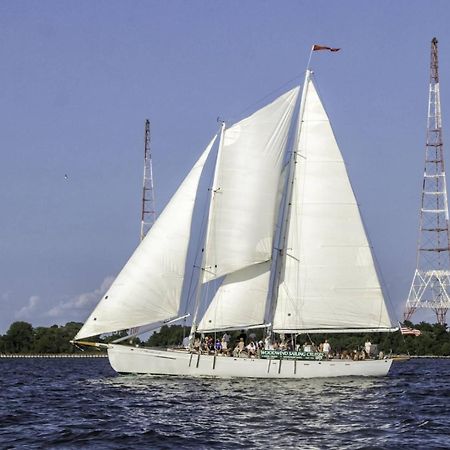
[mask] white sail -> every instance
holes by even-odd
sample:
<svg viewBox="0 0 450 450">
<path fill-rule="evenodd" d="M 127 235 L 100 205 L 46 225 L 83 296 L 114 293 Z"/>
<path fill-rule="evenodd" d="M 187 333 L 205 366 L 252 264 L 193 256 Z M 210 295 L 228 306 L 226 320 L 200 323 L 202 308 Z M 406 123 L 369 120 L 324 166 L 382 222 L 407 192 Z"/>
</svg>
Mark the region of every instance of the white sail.
<svg viewBox="0 0 450 450">
<path fill-rule="evenodd" d="M 271 258 L 272 244 L 277 211 L 277 189 L 292 117 L 299 91 L 298 87 L 283 95 L 267 106 L 225 130 L 219 150 L 213 189 L 213 196 L 208 224 L 208 232 L 205 259 L 204 281 L 207 281 L 251 265 L 266 261 Z"/>
<path fill-rule="evenodd" d="M 245 329 L 260 326 L 265 322 L 265 312 L 271 275 L 272 260 L 253 265 L 226 275 L 198 326 L 198 332 L 229 329 Z M 286 181 L 288 165 L 284 165 L 279 182 L 277 201 L 278 206 L 282 199 Z"/>
<path fill-rule="evenodd" d="M 79 339 L 103 333 L 139 326 L 172 318 L 177 315 L 179 309 L 182 289 L 185 273 L 185 264 L 190 237 L 192 216 L 199 182 L 204 165 L 216 138 L 214 137 L 150 230 L 117 277 L 108 291 L 96 307 L 75 338 Z"/>
<path fill-rule="evenodd" d="M 271 261 L 253 265 L 227 275 L 218 290 L 198 326 L 198 331 L 203 332 L 213 330 L 218 330 L 242 328 L 247 328 L 263 324 L 264 320 L 265 307 L 270 279 L 270 271 Z"/>
<path fill-rule="evenodd" d="M 343 159 L 337 144 L 328 118 L 312 82 L 308 81 L 305 87 L 307 91 L 298 144 L 297 162 L 294 174 L 294 183 L 283 279 L 279 287 L 278 298 L 274 320 L 274 330 L 280 332 L 304 330 L 362 329 L 391 328 L 391 323 L 358 207 L 347 173 Z"/>
</svg>

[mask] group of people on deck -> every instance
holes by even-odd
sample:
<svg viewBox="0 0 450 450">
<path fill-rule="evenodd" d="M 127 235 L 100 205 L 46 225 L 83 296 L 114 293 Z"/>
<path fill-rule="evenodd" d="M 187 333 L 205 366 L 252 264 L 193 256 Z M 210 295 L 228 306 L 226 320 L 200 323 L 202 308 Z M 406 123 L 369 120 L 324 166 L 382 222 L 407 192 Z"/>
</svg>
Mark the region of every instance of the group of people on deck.
<svg viewBox="0 0 450 450">
<path fill-rule="evenodd" d="M 296 347 L 296 351 L 311 352 L 318 352 L 323 353 L 328 357 L 331 353 L 331 346 L 327 339 L 324 339 L 326 340 L 322 343 L 321 343 L 317 348 L 314 343 L 308 343 L 306 341 L 302 347 L 299 343 Z"/>
<path fill-rule="evenodd" d="M 350 351 L 346 350 L 342 351 L 332 351 L 331 346 L 327 339 L 317 347 L 313 343 L 309 343 L 305 342 L 303 346 L 299 345 L 295 346 L 297 351 L 312 352 L 316 352 L 323 353 L 327 359 L 338 359 L 361 360 L 369 359 L 374 356 L 373 352 L 374 348 L 368 339 L 365 343 L 364 348 L 357 350 Z M 379 352 L 377 357 L 381 359 L 385 358 L 383 352 Z"/>
<path fill-rule="evenodd" d="M 211 336 L 206 336 L 202 339 L 196 338 L 193 345 L 193 349 L 194 353 L 212 354 L 224 356 L 245 357 L 250 357 L 254 358 L 259 356 L 261 350 L 264 349 L 264 345 L 263 341 L 257 341 L 255 333 L 250 334 L 248 343 L 246 343 L 246 336 L 243 332 L 238 336 L 233 345 L 231 345 L 231 336 L 225 332 L 221 339 L 217 338 L 215 339 Z"/>
<path fill-rule="evenodd" d="M 251 358 L 259 358 L 262 350 L 289 351 L 294 351 L 308 353 L 322 353 L 326 359 L 340 359 L 361 360 L 370 359 L 373 355 L 373 348 L 371 342 L 367 340 L 363 349 L 350 351 L 346 350 L 342 351 L 333 351 L 330 344 L 326 338 L 323 343 L 320 343 L 317 347 L 313 342 L 301 344 L 295 344 L 294 339 L 286 339 L 282 335 L 280 340 L 271 340 L 269 336 L 262 340 L 257 340 L 255 333 L 251 333 L 247 338 L 246 334 L 243 332 L 232 342 L 230 335 L 225 332 L 221 338 L 214 338 L 210 335 L 200 338 L 195 339 L 191 351 L 198 354 L 206 354 L 222 356 L 244 357 Z M 377 357 L 382 359 L 385 356 L 380 351 Z"/>
<path fill-rule="evenodd" d="M 207 336 L 201 339 L 197 337 L 194 342 L 193 347 L 194 352 L 198 353 L 213 354 L 219 354 L 223 355 L 228 356 L 229 352 L 230 334 L 229 336 L 226 332 L 221 339 L 215 339 L 211 336 Z"/>
</svg>

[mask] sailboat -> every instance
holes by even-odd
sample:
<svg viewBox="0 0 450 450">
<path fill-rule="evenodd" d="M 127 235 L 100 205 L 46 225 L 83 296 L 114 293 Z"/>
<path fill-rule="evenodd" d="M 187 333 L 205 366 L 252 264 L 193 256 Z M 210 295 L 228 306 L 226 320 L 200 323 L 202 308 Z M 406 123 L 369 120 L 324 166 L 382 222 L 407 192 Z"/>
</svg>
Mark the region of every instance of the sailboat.
<svg viewBox="0 0 450 450">
<path fill-rule="evenodd" d="M 237 330 L 264 328 L 267 337 L 315 333 L 362 332 L 389 332 L 397 330 L 392 324 L 369 243 L 345 165 L 328 117 L 313 82 L 312 71 L 307 69 L 303 85 L 290 90 L 244 119 L 232 124 L 223 123 L 154 224 L 73 340 L 82 344 L 86 338 L 120 330 L 147 331 L 190 316 L 192 323 L 189 349 L 179 351 L 122 345 L 119 339 L 110 344 L 93 344 L 107 347 L 110 364 L 117 373 L 214 377 L 299 378 L 350 376 L 385 376 L 391 367 L 392 358 L 358 360 L 285 358 L 275 351 L 259 358 L 210 355 L 192 351 L 194 336 Z M 214 162 L 214 173 L 205 208 L 206 228 L 200 235 L 193 225 L 204 165 L 211 157 Z M 188 314 L 182 314 L 181 305 L 190 284 L 187 279 L 190 246 L 197 238 L 201 263 L 194 273 L 195 299 Z"/>
</svg>

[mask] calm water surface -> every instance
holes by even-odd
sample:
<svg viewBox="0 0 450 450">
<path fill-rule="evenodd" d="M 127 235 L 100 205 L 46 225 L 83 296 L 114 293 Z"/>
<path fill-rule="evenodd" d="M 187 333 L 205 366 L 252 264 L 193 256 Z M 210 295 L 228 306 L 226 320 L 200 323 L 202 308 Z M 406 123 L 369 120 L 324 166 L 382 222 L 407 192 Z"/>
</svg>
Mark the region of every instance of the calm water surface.
<svg viewBox="0 0 450 450">
<path fill-rule="evenodd" d="M 389 449 L 450 448 L 450 360 L 415 360 L 396 364 L 387 378 L 354 378 L 298 381 L 230 380 L 116 376 L 105 359 L 0 359 L 0 449 L 50 448 L 137 449 L 227 449 L 250 448 L 279 449 L 290 448 L 313 449 L 343 448 L 356 449 Z"/>
</svg>

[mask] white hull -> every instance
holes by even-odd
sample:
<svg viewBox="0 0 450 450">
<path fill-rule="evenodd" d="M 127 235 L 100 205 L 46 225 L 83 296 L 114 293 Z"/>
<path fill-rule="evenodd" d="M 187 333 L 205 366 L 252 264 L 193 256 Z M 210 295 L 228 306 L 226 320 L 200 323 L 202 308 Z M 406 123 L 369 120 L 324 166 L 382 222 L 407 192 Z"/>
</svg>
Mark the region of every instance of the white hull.
<svg viewBox="0 0 450 450">
<path fill-rule="evenodd" d="M 392 359 L 356 361 L 348 360 L 328 360 L 324 361 L 294 360 L 279 360 L 240 358 L 191 354 L 185 351 L 156 350 L 118 345 L 110 345 L 108 349 L 108 355 L 111 366 L 116 372 L 121 373 L 186 376 L 195 376 L 228 378 L 232 377 L 251 378 L 269 378 L 292 379 L 353 376 L 386 376 L 392 364 Z"/>
</svg>

